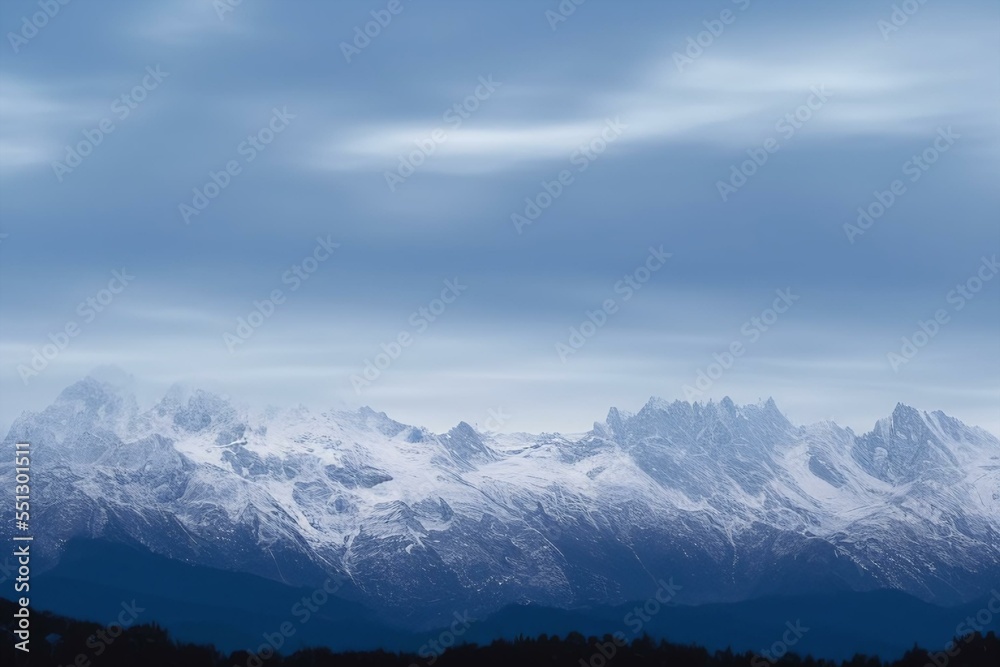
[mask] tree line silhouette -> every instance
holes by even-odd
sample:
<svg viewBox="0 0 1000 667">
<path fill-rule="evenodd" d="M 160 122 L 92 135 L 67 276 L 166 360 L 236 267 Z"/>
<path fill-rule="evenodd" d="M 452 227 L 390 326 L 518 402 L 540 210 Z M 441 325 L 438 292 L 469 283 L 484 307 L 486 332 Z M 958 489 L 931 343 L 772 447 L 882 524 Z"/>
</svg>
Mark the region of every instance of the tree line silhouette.
<svg viewBox="0 0 1000 667">
<path fill-rule="evenodd" d="M 840 662 L 789 653 L 774 662 L 752 652 L 714 651 L 692 645 L 679 645 L 642 636 L 627 644 L 609 635 L 600 638 L 571 633 L 565 637 L 542 635 L 538 637 L 495 641 L 485 646 L 459 645 L 431 658 L 381 651 L 336 653 L 324 648 L 302 649 L 288 655 L 257 655 L 241 650 L 226 655 L 212 646 L 190 644 L 173 640 L 166 630 L 154 623 L 115 629 L 41 612 L 32 612 L 30 653 L 16 649 L 14 603 L 0 599 L 1 633 L 0 662 L 3 666 L 60 667 L 471 667 L 631 667 L 750 667 L 764 662 L 771 667 L 997 667 L 1000 663 L 1000 640 L 993 631 L 985 635 L 976 633 L 957 640 L 954 657 L 941 650 L 928 650 L 915 646 L 895 661 L 862 655 Z"/>
</svg>

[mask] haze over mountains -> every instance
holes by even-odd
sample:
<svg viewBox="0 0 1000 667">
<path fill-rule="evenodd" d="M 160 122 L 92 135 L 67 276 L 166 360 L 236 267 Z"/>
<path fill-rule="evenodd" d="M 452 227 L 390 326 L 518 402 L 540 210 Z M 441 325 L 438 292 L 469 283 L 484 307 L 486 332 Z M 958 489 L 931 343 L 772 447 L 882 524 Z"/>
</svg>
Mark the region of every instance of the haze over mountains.
<svg viewBox="0 0 1000 667">
<path fill-rule="evenodd" d="M 141 411 L 132 393 L 91 376 L 67 388 L 47 409 L 19 417 L 5 441 L 31 441 L 39 477 L 33 503 L 37 562 L 51 569 L 70 540 L 106 539 L 190 564 L 250 574 L 299 587 L 315 587 L 334 574 L 345 577 L 340 595 L 364 605 L 380 618 L 413 631 L 439 626 L 460 609 L 480 618 L 515 603 L 574 609 L 647 598 L 662 579 L 678 583 L 677 604 L 746 601 L 768 596 L 893 589 L 939 605 L 971 603 L 1000 581 L 1000 440 L 939 412 L 925 413 L 902 404 L 862 436 L 833 423 L 793 426 L 770 399 L 758 405 L 672 403 L 653 398 L 634 415 L 614 408 L 586 434 L 491 434 L 461 423 L 443 435 L 400 423 L 370 409 L 314 414 L 301 407 L 250 415 L 220 397 L 200 390 L 173 389 L 151 409 Z"/>
</svg>

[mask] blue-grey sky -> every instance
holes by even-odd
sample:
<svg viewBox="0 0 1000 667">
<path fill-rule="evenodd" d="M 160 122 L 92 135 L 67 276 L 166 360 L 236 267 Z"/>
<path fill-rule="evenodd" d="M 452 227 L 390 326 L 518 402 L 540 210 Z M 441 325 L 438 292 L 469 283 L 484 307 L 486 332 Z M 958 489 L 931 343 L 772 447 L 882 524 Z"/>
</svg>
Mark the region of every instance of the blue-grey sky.
<svg viewBox="0 0 1000 667">
<path fill-rule="evenodd" d="M 636 410 L 651 396 L 754 402 L 769 395 L 798 424 L 827 419 L 864 431 L 901 401 L 1000 432 L 1000 281 L 997 277 L 1000 121 L 1000 11 L 995 1 L 802 3 L 788 1 L 574 2 L 164 0 L 156 3 L 8 0 L 0 10 L 0 392 L 4 427 L 23 409 L 37 409 L 96 366 L 113 363 L 136 376 L 150 398 L 178 380 L 256 403 L 372 406 L 406 422 L 443 430 L 461 420 L 506 430 L 584 431 L 612 405 Z M 277 289 L 281 294 L 268 317 L 250 314 Z"/>
</svg>

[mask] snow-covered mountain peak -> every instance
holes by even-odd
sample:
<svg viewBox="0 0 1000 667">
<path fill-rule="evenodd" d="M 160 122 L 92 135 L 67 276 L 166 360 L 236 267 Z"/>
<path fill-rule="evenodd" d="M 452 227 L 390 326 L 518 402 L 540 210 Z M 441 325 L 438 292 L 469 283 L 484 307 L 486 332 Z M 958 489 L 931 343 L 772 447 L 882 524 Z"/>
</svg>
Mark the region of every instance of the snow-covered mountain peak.
<svg viewBox="0 0 1000 667">
<path fill-rule="evenodd" d="M 82 411 L 95 411 L 104 406 L 120 404 L 126 402 L 132 394 L 122 391 L 120 387 L 100 380 L 89 375 L 64 389 L 57 397 L 55 403 L 78 403 Z"/>
<path fill-rule="evenodd" d="M 640 410 L 640 412 L 645 410 L 648 411 L 665 411 L 670 409 L 672 402 L 668 401 L 660 397 L 652 396 Z M 672 403 L 676 403 L 676 400 Z"/>
<path fill-rule="evenodd" d="M 230 425 L 239 420 L 237 411 L 229 400 L 217 394 L 180 385 L 174 385 L 152 411 L 161 418 L 170 420 L 178 429 L 193 433 L 204 431 L 213 426 Z"/>
<path fill-rule="evenodd" d="M 86 433 L 105 432 L 122 435 L 133 429 L 140 411 L 136 398 L 129 387 L 119 386 L 88 376 L 64 389 L 52 404 L 35 418 L 49 425 L 59 442 Z"/>
<path fill-rule="evenodd" d="M 253 413 L 209 392 L 174 386 L 151 410 L 139 411 L 131 394 L 115 384 L 88 377 L 66 389 L 49 408 L 20 417 L 6 438 L 29 441 L 50 478 L 39 510 L 53 542 L 40 548 L 56 557 L 68 538 L 108 536 L 137 543 L 167 556 L 314 585 L 318 573 L 348 572 L 366 601 L 399 610 L 430 599 L 487 612 L 517 598 L 562 605 L 618 601 L 647 594 L 646 570 L 683 576 L 689 601 L 739 599 L 792 586 L 775 572 L 798 571 L 788 582 L 830 577 L 851 588 L 893 587 L 930 599 L 966 600 L 981 589 L 982 572 L 1000 573 L 1000 440 L 939 412 L 926 413 L 901 405 L 862 437 L 831 422 L 801 427 L 790 424 L 772 399 L 741 407 L 730 399 L 700 404 L 652 398 L 635 414 L 614 408 L 589 433 L 482 433 L 465 421 L 443 434 L 404 424 L 370 408 L 314 413 L 303 407 Z"/>
<path fill-rule="evenodd" d="M 706 452 L 721 446 L 734 445 L 748 445 L 767 450 L 788 441 L 795 429 L 779 410 L 772 400 L 759 404 L 739 406 L 727 396 L 720 401 L 697 402 L 669 401 L 653 397 L 633 416 L 614 409 L 610 411 L 606 422 L 609 430 L 616 441 L 627 447 L 646 446 L 654 440 L 664 446 L 697 445 Z M 593 435 L 601 435 L 595 430 Z"/>
<path fill-rule="evenodd" d="M 462 421 L 439 439 L 454 461 L 461 467 L 471 469 L 482 463 L 495 460 L 496 454 L 487 444 L 483 436 L 466 422 Z"/>
</svg>

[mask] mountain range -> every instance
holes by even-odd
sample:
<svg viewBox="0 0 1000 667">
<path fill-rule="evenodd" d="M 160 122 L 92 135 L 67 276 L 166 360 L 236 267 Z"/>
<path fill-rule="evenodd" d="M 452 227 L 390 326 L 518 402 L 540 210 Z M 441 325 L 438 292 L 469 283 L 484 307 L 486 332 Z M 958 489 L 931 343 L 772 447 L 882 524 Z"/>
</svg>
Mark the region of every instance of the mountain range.
<svg viewBox="0 0 1000 667">
<path fill-rule="evenodd" d="M 35 568 L 58 572 L 69 544 L 117 544 L 185 565 L 245 575 L 293 589 L 312 589 L 335 577 L 339 599 L 406 633 L 419 633 L 447 625 L 456 613 L 482 619 L 511 608 L 564 610 L 570 614 L 648 599 L 664 580 L 677 585 L 672 605 L 741 604 L 784 596 L 833 596 L 887 589 L 938 606 L 975 604 L 1000 582 L 1000 439 L 939 412 L 924 412 L 901 404 L 863 435 L 829 422 L 797 427 L 770 400 L 740 407 L 730 400 L 694 404 L 653 398 L 634 414 L 613 408 L 585 434 L 482 432 L 464 422 L 443 434 L 400 423 L 370 408 L 315 413 L 301 407 L 250 412 L 213 393 L 174 386 L 156 405 L 144 410 L 127 387 L 90 376 L 65 389 L 50 407 L 18 417 L 4 441 L 32 443 Z M 12 475 L 13 459 L 4 458 L 0 475 Z"/>
</svg>

